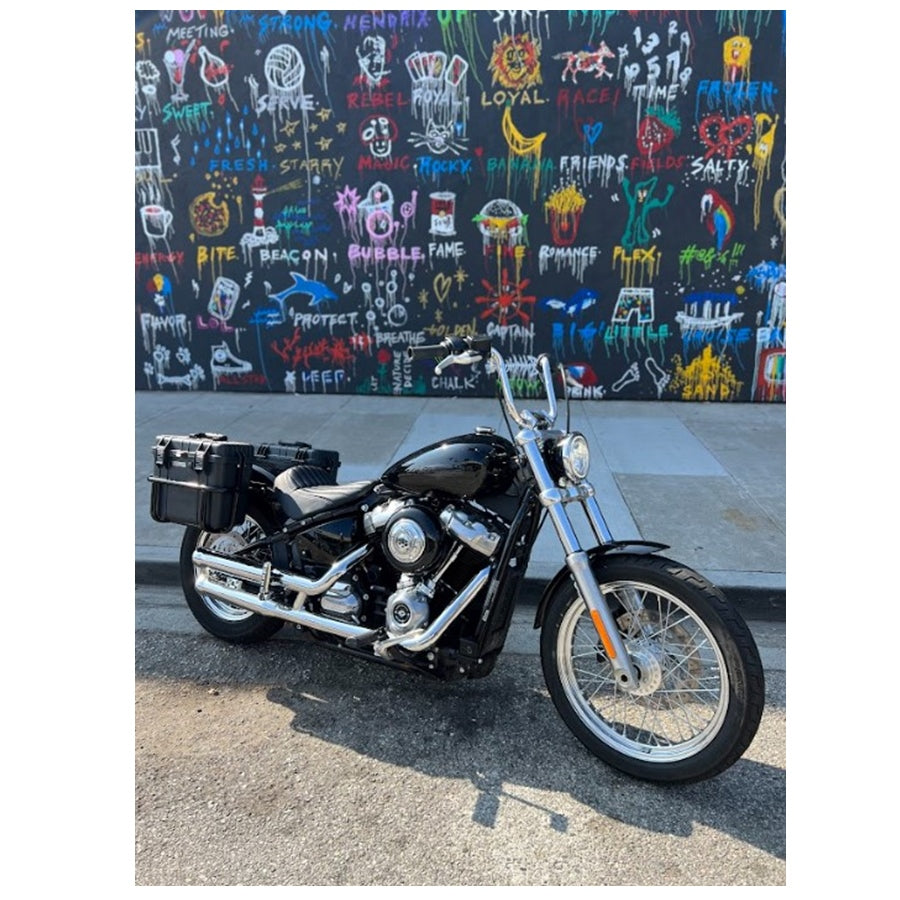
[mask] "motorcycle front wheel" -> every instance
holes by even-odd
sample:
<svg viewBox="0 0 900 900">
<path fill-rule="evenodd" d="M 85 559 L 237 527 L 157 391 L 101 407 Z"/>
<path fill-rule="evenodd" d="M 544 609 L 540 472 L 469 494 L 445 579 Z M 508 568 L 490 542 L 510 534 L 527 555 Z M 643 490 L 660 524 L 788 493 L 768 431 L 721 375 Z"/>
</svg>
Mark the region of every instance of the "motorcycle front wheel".
<svg viewBox="0 0 900 900">
<path fill-rule="evenodd" d="M 564 580 L 549 599 L 540 640 L 543 675 L 553 703 L 571 731 L 595 755 L 618 770 L 642 780 L 671 783 L 697 782 L 721 773 L 740 758 L 752 742 L 762 717 L 765 695 L 763 668 L 753 637 L 739 613 L 710 582 L 692 570 L 661 556 L 621 555 L 599 559 L 594 573 L 639 676 L 637 689 L 629 692 L 619 687 L 591 617 L 572 580 Z"/>
<path fill-rule="evenodd" d="M 258 504 L 251 504 L 244 521 L 227 532 L 215 533 L 188 526 L 183 536 L 180 553 L 180 569 L 183 590 L 187 604 L 198 623 L 208 632 L 216 637 L 233 643 L 248 644 L 263 641 L 273 636 L 284 624 L 283 620 L 255 613 L 207 594 L 200 594 L 196 588 L 196 579 L 200 573 L 192 558 L 193 550 L 198 549 L 229 555 L 274 532 L 276 527 L 268 513 Z M 262 551 L 254 563 L 261 565 L 270 558 L 269 551 Z"/>
</svg>

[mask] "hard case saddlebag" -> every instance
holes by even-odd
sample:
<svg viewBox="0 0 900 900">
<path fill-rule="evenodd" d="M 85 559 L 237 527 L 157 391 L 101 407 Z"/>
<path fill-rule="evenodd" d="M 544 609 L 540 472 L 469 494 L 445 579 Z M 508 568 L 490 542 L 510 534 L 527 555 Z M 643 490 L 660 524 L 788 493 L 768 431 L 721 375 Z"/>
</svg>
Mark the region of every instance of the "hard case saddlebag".
<svg viewBox="0 0 900 900">
<path fill-rule="evenodd" d="M 309 484 L 336 484 L 337 471 L 340 466 L 340 459 L 337 451 L 314 448 L 309 444 L 301 441 L 280 441 L 258 445 L 255 449 L 255 463 L 275 475 L 279 474 L 289 468 L 300 465 L 308 469 Z"/>
<path fill-rule="evenodd" d="M 255 447 L 249 443 L 230 441 L 224 435 L 199 433 L 190 435 L 162 435 L 157 437 L 153 450 L 153 473 L 148 477 L 151 484 L 151 516 L 156 521 L 200 527 L 208 531 L 226 531 L 244 520 L 246 511 L 248 491 L 255 454 Z"/>
</svg>

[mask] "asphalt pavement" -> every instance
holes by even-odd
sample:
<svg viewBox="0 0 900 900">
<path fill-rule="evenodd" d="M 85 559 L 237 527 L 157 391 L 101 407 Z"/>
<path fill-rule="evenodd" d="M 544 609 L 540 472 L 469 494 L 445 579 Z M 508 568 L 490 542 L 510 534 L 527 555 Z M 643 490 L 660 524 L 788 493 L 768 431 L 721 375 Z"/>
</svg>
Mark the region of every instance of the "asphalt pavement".
<svg viewBox="0 0 900 900">
<path fill-rule="evenodd" d="M 749 619 L 784 621 L 786 610 L 786 405 L 633 401 L 572 401 L 571 428 L 584 432 L 592 449 L 590 477 L 613 538 L 655 540 L 669 545 L 665 554 L 699 571 L 723 589 Z M 181 526 L 154 522 L 149 513 L 152 449 L 157 435 L 217 432 L 250 443 L 299 440 L 341 453 L 338 483 L 375 479 L 392 462 L 428 444 L 487 425 L 507 434 L 499 404 L 491 399 L 282 394 L 186 391 L 135 391 L 135 583 L 160 586 L 176 583 Z M 538 537 L 526 577 L 525 599 L 537 597 L 541 586 L 562 566 L 564 556 L 551 526 L 546 523 Z"/>
</svg>

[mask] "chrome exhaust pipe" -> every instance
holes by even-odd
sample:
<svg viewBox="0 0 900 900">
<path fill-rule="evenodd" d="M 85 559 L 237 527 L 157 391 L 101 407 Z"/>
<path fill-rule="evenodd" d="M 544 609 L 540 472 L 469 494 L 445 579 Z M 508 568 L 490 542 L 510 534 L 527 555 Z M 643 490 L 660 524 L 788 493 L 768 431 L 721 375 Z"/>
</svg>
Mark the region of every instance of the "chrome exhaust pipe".
<svg viewBox="0 0 900 900">
<path fill-rule="evenodd" d="M 375 643 L 377 631 L 316 614 L 297 607 L 309 596 L 324 593 L 369 552 L 369 548 L 362 547 L 339 559 L 320 579 L 313 581 L 266 567 L 258 567 L 195 550 L 192 556 L 195 565 L 258 584 L 261 589 L 259 596 L 211 580 L 207 574 L 198 574 L 195 580 L 195 591 L 258 614 L 281 619 L 292 624 L 331 634 L 344 639 L 374 644 L 374 651 L 380 656 L 392 645 L 399 645 L 412 652 L 419 652 L 432 646 L 486 584 L 492 568 L 487 566 L 475 575 L 456 597 L 426 629 Z M 299 593 L 293 609 L 265 598 L 263 589 L 273 583 Z"/>
<path fill-rule="evenodd" d="M 208 553 L 202 550 L 195 550 L 192 555 L 192 560 L 195 566 L 218 572 L 266 587 L 265 593 L 272 584 L 297 593 L 294 608 L 299 610 L 308 595 L 316 596 L 324 593 L 346 574 L 350 568 L 363 559 L 370 551 L 370 547 L 362 546 L 337 560 L 322 577 L 314 580 L 276 570 L 270 566 L 257 567 L 231 559 Z M 215 588 L 220 586 L 208 581 L 206 574 L 197 578 L 198 589 L 201 580 Z"/>
<path fill-rule="evenodd" d="M 205 594 L 252 612 L 271 617 L 282 619 L 296 625 L 331 634 L 346 639 L 372 639 L 376 633 L 373 630 L 317 615 L 302 609 L 291 609 L 273 601 L 254 596 L 246 592 L 211 581 L 206 577 L 198 577 L 195 582 L 195 588 L 201 595 Z"/>
<path fill-rule="evenodd" d="M 398 645 L 409 651 L 418 652 L 427 649 L 435 643 L 450 625 L 475 597 L 487 581 L 491 571 L 491 566 L 487 566 L 475 575 L 456 597 L 426 629 L 378 642 L 374 646 L 375 653 L 380 655 L 391 646 Z"/>
</svg>

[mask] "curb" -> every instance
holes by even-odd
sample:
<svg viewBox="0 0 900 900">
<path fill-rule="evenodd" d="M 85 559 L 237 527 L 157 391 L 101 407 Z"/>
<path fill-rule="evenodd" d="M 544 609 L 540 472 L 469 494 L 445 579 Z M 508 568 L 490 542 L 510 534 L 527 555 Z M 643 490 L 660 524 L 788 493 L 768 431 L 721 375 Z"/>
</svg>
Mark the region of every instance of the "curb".
<svg viewBox="0 0 900 900">
<path fill-rule="evenodd" d="M 727 585 L 719 583 L 720 588 L 745 619 L 755 621 L 786 622 L 786 590 L 781 588 L 740 585 Z M 135 583 L 139 585 L 165 587 L 180 587 L 180 576 L 178 563 L 169 560 L 151 559 L 135 559 Z M 520 603 L 536 607 L 543 592 L 546 581 L 538 578 L 526 577 L 522 584 Z"/>
</svg>

